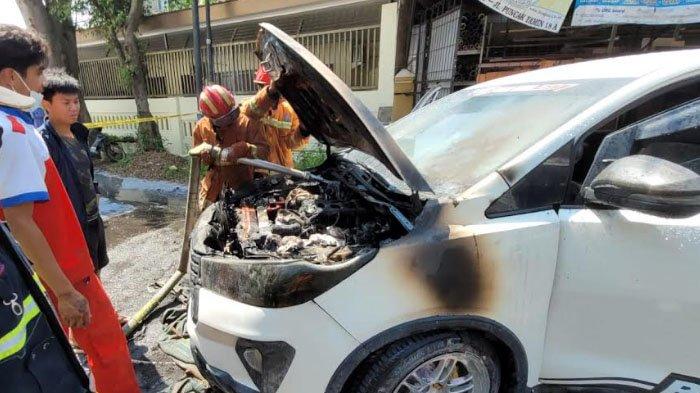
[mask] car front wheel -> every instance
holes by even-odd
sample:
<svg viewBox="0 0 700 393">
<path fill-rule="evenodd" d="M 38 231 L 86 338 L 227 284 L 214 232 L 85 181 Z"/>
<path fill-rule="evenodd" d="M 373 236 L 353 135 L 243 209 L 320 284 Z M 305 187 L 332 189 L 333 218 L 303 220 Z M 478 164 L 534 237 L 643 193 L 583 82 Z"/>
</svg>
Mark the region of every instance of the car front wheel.
<svg viewBox="0 0 700 393">
<path fill-rule="evenodd" d="M 494 350 L 486 341 L 452 333 L 445 334 L 425 335 L 407 338 L 392 344 L 385 349 L 368 359 L 364 375 L 352 391 L 359 393 L 381 392 L 386 393 L 497 393 L 500 385 L 500 370 L 498 358 Z"/>
</svg>

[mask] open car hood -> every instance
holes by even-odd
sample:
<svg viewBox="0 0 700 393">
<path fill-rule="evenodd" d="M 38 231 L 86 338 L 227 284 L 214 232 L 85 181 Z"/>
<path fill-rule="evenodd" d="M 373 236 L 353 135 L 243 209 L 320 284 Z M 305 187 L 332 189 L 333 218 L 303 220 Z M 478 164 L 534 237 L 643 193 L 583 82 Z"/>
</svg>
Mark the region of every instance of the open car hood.
<svg viewBox="0 0 700 393">
<path fill-rule="evenodd" d="M 258 53 L 264 65 L 268 69 L 273 81 L 282 78 L 279 90 L 294 108 L 301 121 L 316 139 L 331 146 L 355 148 L 375 157 L 414 191 L 431 191 L 430 187 L 422 176 L 406 156 L 380 122 L 361 101 L 357 99 L 350 88 L 323 63 L 304 47 L 282 31 L 268 23 L 260 23 L 262 30 L 258 38 Z"/>
</svg>

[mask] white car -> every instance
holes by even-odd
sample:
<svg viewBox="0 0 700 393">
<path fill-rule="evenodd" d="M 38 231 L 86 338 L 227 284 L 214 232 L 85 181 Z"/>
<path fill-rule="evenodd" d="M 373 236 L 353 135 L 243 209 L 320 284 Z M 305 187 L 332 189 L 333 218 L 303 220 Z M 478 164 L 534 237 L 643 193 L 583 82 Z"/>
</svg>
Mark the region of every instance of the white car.
<svg viewBox="0 0 700 393">
<path fill-rule="evenodd" d="M 242 190 L 227 191 L 222 200 L 204 212 L 193 233 L 191 274 L 194 285 L 187 325 L 198 366 L 212 384 L 227 392 L 463 392 L 655 391 L 700 393 L 700 104 L 700 50 L 646 54 L 585 62 L 509 76 L 456 92 L 384 128 L 343 82 L 302 46 L 273 26 L 264 24 L 259 43 L 264 63 L 280 81 L 280 89 L 316 138 L 330 147 L 327 161 L 309 172 L 291 172 L 252 159 L 248 164 L 278 172 Z"/>
</svg>

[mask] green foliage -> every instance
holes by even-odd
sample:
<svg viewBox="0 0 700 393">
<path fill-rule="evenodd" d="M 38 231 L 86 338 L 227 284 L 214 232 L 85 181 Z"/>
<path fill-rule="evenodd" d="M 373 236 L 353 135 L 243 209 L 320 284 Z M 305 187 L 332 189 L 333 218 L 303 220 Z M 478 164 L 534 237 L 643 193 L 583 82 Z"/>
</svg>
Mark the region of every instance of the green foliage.
<svg viewBox="0 0 700 393">
<path fill-rule="evenodd" d="M 189 166 L 182 166 L 170 165 L 172 166 L 163 168 L 163 178 L 166 180 L 173 181 L 182 182 L 186 181 L 189 177 Z"/>
<path fill-rule="evenodd" d="M 189 176 L 191 161 L 191 157 L 188 158 L 179 163 L 176 163 L 169 166 L 165 166 L 162 168 L 163 172 L 162 178 L 166 180 L 182 183 L 187 183 L 189 180 Z M 200 178 L 203 178 L 207 171 L 206 165 L 200 165 Z"/>
<path fill-rule="evenodd" d="M 137 133 L 137 140 L 139 147 L 142 151 L 163 151 L 164 147 L 162 141 L 159 135 L 157 130 L 157 126 L 155 122 L 146 122 L 139 124 L 139 129 Z"/>
<path fill-rule="evenodd" d="M 168 0 L 166 5 L 166 9 L 168 12 L 181 10 L 191 8 L 192 4 L 192 0 Z M 210 0 L 210 4 L 214 4 L 224 2 L 230 0 Z M 199 0 L 199 4 L 200 6 L 205 4 L 205 0 Z"/>
<path fill-rule="evenodd" d="M 73 12 L 73 5 L 71 0 L 46 0 L 45 3 L 46 7 L 51 15 L 57 19 L 58 21 L 63 22 L 70 20 Z"/>
<path fill-rule="evenodd" d="M 199 178 L 203 178 L 206 174 L 209 168 L 208 166 L 202 163 L 200 166 L 200 169 Z M 190 160 L 190 166 L 191 164 L 191 158 Z M 189 175 L 189 172 L 188 173 Z"/>
<path fill-rule="evenodd" d="M 109 50 L 117 53 L 122 61 L 122 66 L 125 68 L 123 80 L 132 80 L 131 76 L 124 78 L 128 72 L 132 74 L 134 68 L 131 64 L 130 58 L 123 45 L 118 39 L 119 35 L 123 36 L 127 25 L 131 2 L 130 0 L 50 0 L 53 1 L 68 2 L 73 13 L 88 15 L 87 28 L 96 30 L 105 38 Z"/>
<path fill-rule="evenodd" d="M 117 136 L 105 133 L 104 135 L 105 135 L 108 141 L 116 143 L 134 143 L 136 142 L 136 138 L 130 135 L 121 136 Z"/>
<path fill-rule="evenodd" d="M 106 37 L 114 31 L 120 31 L 125 27 L 130 9 L 130 0 L 61 0 L 67 1 L 72 3 L 72 11 L 90 16 L 87 27 L 96 29 L 103 33 Z"/>
<path fill-rule="evenodd" d="M 117 68 L 118 78 L 121 84 L 131 89 L 133 82 L 133 68 L 129 65 L 120 64 Z"/>
<path fill-rule="evenodd" d="M 95 30 L 105 38 L 108 48 L 116 54 L 120 61 L 118 76 L 120 83 L 134 91 L 137 104 L 147 102 L 146 86 L 134 86 L 134 82 L 144 84 L 147 77 L 147 69 L 144 63 L 145 43 L 140 41 L 136 35 L 144 12 L 143 0 L 119 0 L 45 0 L 49 1 L 62 1 L 70 3 L 72 12 L 89 16 L 87 27 Z M 138 126 L 137 140 L 140 149 L 145 151 L 154 150 L 159 151 L 163 150 L 162 140 L 159 134 L 157 124 L 143 123 Z M 124 41 L 119 41 L 122 36 Z"/>
<path fill-rule="evenodd" d="M 122 82 L 130 86 L 132 81 L 135 67 L 117 37 L 124 34 L 131 5 L 131 0 L 45 0 L 46 6 L 51 14 L 60 21 L 71 20 L 72 15 L 77 14 L 89 16 L 86 27 L 97 30 L 105 39 L 110 50 L 126 56 L 119 56 L 122 61 L 122 66 L 119 71 Z"/>
<path fill-rule="evenodd" d="M 316 149 L 302 150 L 294 152 L 294 164 L 295 168 L 302 170 L 307 170 L 318 166 L 322 164 L 326 159 L 326 153 L 324 148 L 320 148 Z"/>
<path fill-rule="evenodd" d="M 170 0 L 167 2 L 166 9 L 168 11 L 177 11 L 189 8 L 192 6 L 192 0 Z"/>
<path fill-rule="evenodd" d="M 134 155 L 132 154 L 125 154 L 124 158 L 113 165 L 115 165 L 120 168 L 125 169 L 131 166 L 134 160 Z"/>
</svg>

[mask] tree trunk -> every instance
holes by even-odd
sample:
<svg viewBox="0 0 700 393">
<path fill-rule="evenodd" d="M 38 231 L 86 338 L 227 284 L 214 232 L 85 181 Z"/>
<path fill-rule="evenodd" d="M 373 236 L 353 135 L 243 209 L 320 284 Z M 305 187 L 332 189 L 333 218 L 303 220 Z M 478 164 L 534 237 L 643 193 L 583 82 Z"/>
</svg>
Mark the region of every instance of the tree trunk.
<svg viewBox="0 0 700 393">
<path fill-rule="evenodd" d="M 61 31 L 62 35 L 62 48 L 64 56 L 64 66 L 67 72 L 78 79 L 80 79 L 79 61 L 77 48 L 76 33 L 75 27 L 70 19 L 60 23 L 63 27 Z M 87 123 L 92 120 L 85 101 L 84 93 L 81 88 L 80 99 L 80 122 Z"/>
<path fill-rule="evenodd" d="M 132 89 L 139 117 L 152 117 L 149 105 L 146 78 L 146 68 L 141 55 L 133 55 L 132 50 L 140 51 L 136 42 L 136 49 L 129 48 L 131 55 L 133 70 L 133 76 Z M 163 150 L 163 143 L 158 128 L 157 122 L 152 121 L 139 123 L 138 130 L 140 145 L 146 150 Z"/>
<path fill-rule="evenodd" d="M 129 64 L 131 65 L 130 69 L 133 77 L 132 90 L 135 100 L 139 117 L 152 117 L 149 107 L 147 85 L 147 70 L 144 56 L 139 46 L 139 42 L 136 35 L 143 13 L 143 0 L 131 0 L 131 5 L 127 21 L 125 32 L 124 43 Z M 138 128 L 138 135 L 140 144 L 144 150 L 163 150 L 163 144 L 156 121 L 140 122 Z"/>
<path fill-rule="evenodd" d="M 32 27 L 44 37 L 48 44 L 50 53 L 50 66 L 65 68 L 68 73 L 79 79 L 79 68 L 77 46 L 75 32 L 75 27 L 69 17 L 62 21 L 49 12 L 51 5 L 51 0 L 47 1 L 46 7 L 42 0 L 19 0 L 18 4 L 26 24 Z M 91 118 L 86 105 L 83 95 L 81 93 L 80 98 L 81 106 L 80 121 L 85 122 L 90 122 Z"/>
</svg>

